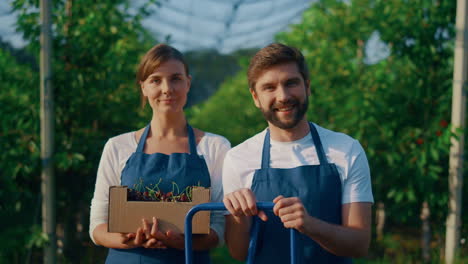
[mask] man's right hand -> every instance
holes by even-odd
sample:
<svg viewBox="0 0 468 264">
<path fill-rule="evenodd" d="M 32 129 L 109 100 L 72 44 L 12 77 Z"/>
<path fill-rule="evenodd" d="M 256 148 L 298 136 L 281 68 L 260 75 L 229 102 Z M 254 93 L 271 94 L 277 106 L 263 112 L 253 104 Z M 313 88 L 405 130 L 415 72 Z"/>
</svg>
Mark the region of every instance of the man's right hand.
<svg viewBox="0 0 468 264">
<path fill-rule="evenodd" d="M 252 216 L 256 215 L 264 221 L 267 221 L 267 215 L 262 210 L 258 211 L 256 205 L 256 200 L 255 196 L 251 190 L 247 188 L 243 188 L 225 195 L 223 201 L 227 209 L 233 217 Z"/>
</svg>

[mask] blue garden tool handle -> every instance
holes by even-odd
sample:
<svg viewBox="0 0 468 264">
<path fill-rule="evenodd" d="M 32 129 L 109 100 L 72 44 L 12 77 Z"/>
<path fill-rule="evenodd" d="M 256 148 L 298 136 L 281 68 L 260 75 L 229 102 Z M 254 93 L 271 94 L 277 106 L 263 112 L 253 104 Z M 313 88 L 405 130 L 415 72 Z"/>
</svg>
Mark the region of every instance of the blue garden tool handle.
<svg viewBox="0 0 468 264">
<path fill-rule="evenodd" d="M 192 240 L 192 236 L 188 234 L 192 234 L 192 221 L 193 217 L 197 212 L 202 211 L 222 211 L 226 210 L 226 209 L 223 203 L 205 203 L 194 206 L 190 209 L 187 214 L 185 220 L 185 264 L 192 264 L 193 259 Z M 256 250 L 256 245 L 258 236 L 259 228 L 259 219 L 258 217 L 254 219 L 251 232 L 249 246 L 247 261 L 248 264 L 253 264 L 254 257 Z M 291 260 L 291 264 L 296 264 L 297 259 L 296 254 L 296 229 L 290 229 L 290 244 Z M 275 203 L 269 202 L 257 202 L 257 208 L 260 210 L 272 210 Z"/>
</svg>

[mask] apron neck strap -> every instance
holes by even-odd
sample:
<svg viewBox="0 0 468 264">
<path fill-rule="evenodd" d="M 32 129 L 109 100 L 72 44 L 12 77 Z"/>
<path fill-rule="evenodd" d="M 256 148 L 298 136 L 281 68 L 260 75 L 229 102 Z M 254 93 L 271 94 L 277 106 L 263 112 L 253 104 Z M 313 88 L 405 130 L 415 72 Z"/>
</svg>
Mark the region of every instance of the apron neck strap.
<svg viewBox="0 0 468 264">
<path fill-rule="evenodd" d="M 314 127 L 313 123 L 309 122 L 310 130 L 311 134 L 316 150 L 319 160 L 320 164 L 323 165 L 328 164 L 328 162 L 323 148 L 322 143 L 319 136 L 315 126 Z"/>
<path fill-rule="evenodd" d="M 145 128 L 145 129 L 139 141 L 136 152 L 143 152 L 145 143 L 149 132 L 150 124 L 148 124 Z"/>
<path fill-rule="evenodd" d="M 192 128 L 189 124 L 187 124 L 188 136 L 189 144 L 190 154 L 192 154 L 196 155 L 197 153 L 195 135 L 194 137 L 194 132 Z"/>
<path fill-rule="evenodd" d="M 193 130 L 191 126 L 187 124 L 188 135 L 188 139 L 189 143 L 190 154 L 196 154 L 197 152 L 196 147 L 196 143 L 194 134 Z M 145 129 L 142 135 L 138 144 L 136 152 L 143 152 L 145 143 L 149 132 L 150 126 L 150 124 L 148 124 L 145 128 Z"/>
<path fill-rule="evenodd" d="M 309 121 L 310 130 L 313 142 L 315 146 L 318 158 L 321 165 L 329 164 L 328 163 L 320 138 L 316 129 L 314 125 L 310 122 Z M 265 169 L 269 168 L 270 158 L 270 131 L 267 127 L 267 131 L 264 140 L 263 148 L 262 152 L 262 156 L 261 169 Z"/>
<path fill-rule="evenodd" d="M 270 131 L 268 127 L 267 130 L 264 140 L 263 148 L 262 153 L 262 160 L 261 167 L 262 169 L 266 169 L 269 168 L 270 158 Z"/>
</svg>

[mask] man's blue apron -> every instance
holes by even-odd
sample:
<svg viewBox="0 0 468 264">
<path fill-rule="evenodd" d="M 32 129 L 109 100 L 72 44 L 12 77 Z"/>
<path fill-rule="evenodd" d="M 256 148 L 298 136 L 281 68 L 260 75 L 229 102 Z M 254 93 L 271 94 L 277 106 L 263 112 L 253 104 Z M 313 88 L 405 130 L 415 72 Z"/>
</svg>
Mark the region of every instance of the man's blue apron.
<svg viewBox="0 0 468 264">
<path fill-rule="evenodd" d="M 152 187 L 159 182 L 158 188 L 165 193 L 173 190 L 173 182 L 177 183 L 179 190 L 182 191 L 188 186 L 197 186 L 210 187 L 211 183 L 208 169 L 204 159 L 197 154 L 195 137 L 191 127 L 187 124 L 190 153 L 173 153 L 169 155 L 160 153 L 148 154 L 143 152 L 150 126 L 148 124 L 140 140 L 136 151 L 129 158 L 121 174 L 121 185 L 125 185 L 132 189 L 135 186 Z M 171 248 L 163 249 L 154 249 L 137 248 L 133 249 L 110 249 L 106 262 L 110 264 L 132 264 L 136 263 L 140 264 L 185 263 L 184 251 Z M 194 254 L 194 263 L 210 263 L 209 255 L 208 251 L 196 251 Z"/>
<path fill-rule="evenodd" d="M 340 176 L 335 165 L 328 162 L 315 126 L 310 122 L 311 134 L 319 160 L 320 165 L 306 165 L 288 169 L 276 168 L 270 168 L 270 133 L 268 129 L 264 141 L 261 168 L 255 171 L 252 185 L 252 189 L 258 201 L 272 201 L 276 196 L 281 195 L 285 197 L 299 197 L 310 215 L 327 222 L 335 224 L 341 224 L 341 210 L 342 200 Z M 271 212 L 267 212 L 268 218 L 266 222 L 260 221 L 260 230 L 255 262 L 263 264 L 278 263 L 284 264 L 290 262 L 289 231 L 283 225 L 280 219 Z M 351 263 L 351 259 L 336 256 L 328 252 L 307 236 L 300 234 L 297 238 L 297 251 L 299 263 Z"/>
</svg>

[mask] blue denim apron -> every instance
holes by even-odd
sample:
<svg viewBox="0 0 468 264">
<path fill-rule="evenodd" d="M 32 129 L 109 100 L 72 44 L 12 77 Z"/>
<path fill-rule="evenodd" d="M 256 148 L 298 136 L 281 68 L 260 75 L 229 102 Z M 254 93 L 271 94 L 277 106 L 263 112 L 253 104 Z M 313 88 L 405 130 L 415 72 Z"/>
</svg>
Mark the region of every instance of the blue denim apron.
<svg viewBox="0 0 468 264">
<path fill-rule="evenodd" d="M 125 185 L 132 189 L 135 185 L 150 186 L 156 184 L 161 180 L 158 186 L 162 192 L 168 192 L 173 190 L 172 182 L 176 182 L 181 192 L 188 186 L 199 186 L 210 187 L 211 183 L 208 169 L 204 159 L 197 154 L 195 137 L 192 127 L 187 124 L 190 153 L 173 153 L 169 155 L 160 153 L 148 154 L 143 152 L 150 126 L 148 124 L 138 144 L 136 151 L 129 157 L 121 175 L 121 185 Z M 106 260 L 107 264 L 137 264 L 135 263 L 148 264 L 185 263 L 184 255 L 184 251 L 171 248 L 163 249 L 146 249 L 141 247 L 133 249 L 109 249 L 109 253 Z M 194 263 L 210 263 L 209 251 L 196 251 L 194 254 Z"/>
<path fill-rule="evenodd" d="M 341 225 L 341 210 L 342 200 L 340 176 L 335 165 L 328 162 L 315 126 L 309 122 L 311 134 L 319 160 L 320 165 L 306 165 L 288 169 L 276 168 L 270 168 L 270 133 L 268 129 L 264 141 L 261 168 L 255 171 L 252 184 L 252 190 L 255 194 L 258 201 L 271 201 L 280 194 L 286 197 L 299 197 L 310 215 L 327 222 Z M 255 263 L 268 264 L 275 263 L 284 264 L 290 262 L 289 231 L 283 225 L 280 219 L 271 212 L 267 212 L 268 221 L 264 222 L 257 219 L 261 225 L 255 258 Z M 336 256 L 328 252 L 307 236 L 300 233 L 297 237 L 297 254 L 299 263 L 351 263 L 351 259 Z"/>
</svg>

